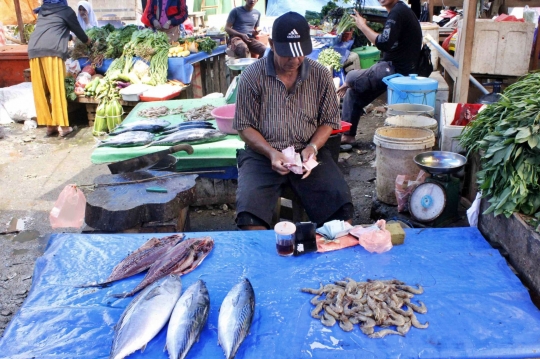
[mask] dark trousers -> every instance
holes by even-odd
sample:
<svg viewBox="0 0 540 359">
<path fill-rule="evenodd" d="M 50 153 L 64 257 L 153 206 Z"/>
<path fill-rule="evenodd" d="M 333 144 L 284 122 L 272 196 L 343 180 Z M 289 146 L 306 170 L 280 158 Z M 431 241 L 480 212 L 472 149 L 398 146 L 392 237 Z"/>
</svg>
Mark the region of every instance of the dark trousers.
<svg viewBox="0 0 540 359">
<path fill-rule="evenodd" d="M 352 125 L 347 135 L 356 136 L 359 121 L 364 112 L 363 108 L 369 104 L 386 91 L 387 85 L 381 80 L 385 77 L 395 73 L 394 68 L 390 62 L 381 61 L 367 69 L 349 71 L 346 76 L 345 82 L 349 87 L 343 99 L 342 112 L 342 120 L 351 123 Z"/>
</svg>

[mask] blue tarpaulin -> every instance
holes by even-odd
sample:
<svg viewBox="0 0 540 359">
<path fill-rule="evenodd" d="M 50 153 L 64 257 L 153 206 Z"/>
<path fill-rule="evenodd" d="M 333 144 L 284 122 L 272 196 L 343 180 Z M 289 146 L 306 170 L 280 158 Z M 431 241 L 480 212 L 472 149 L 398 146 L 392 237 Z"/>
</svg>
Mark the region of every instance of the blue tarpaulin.
<svg viewBox="0 0 540 359">
<path fill-rule="evenodd" d="M 268 0 L 268 4 L 266 10 L 266 16 L 279 16 L 289 11 L 296 12 L 304 16 L 306 11 L 321 12 L 322 7 L 326 5 L 330 0 Z M 380 7 L 378 0 L 365 0 L 363 5 L 367 7 Z M 350 2 L 346 3 L 342 1 L 337 1 L 338 5 L 346 8 L 354 6 L 354 3 Z"/>
<path fill-rule="evenodd" d="M 211 235 L 215 241 L 214 249 L 199 267 L 182 278 L 184 289 L 200 278 L 206 282 L 211 298 L 210 316 L 199 340 L 192 348 L 187 358 L 223 358 L 223 353 L 217 343 L 217 324 L 219 308 L 227 292 L 243 277 L 249 278 L 256 293 L 256 311 L 250 332 L 235 358 L 450 358 L 530 358 L 540 356 L 540 311 L 533 305 L 526 289 L 512 272 L 503 257 L 488 244 L 476 228 L 452 228 L 448 229 L 407 229 L 405 243 L 382 254 L 371 254 L 359 246 L 321 254 L 313 253 L 298 257 L 279 257 L 276 253 L 273 231 L 187 233 L 188 237 Z M 75 288 L 76 285 L 104 279 L 119 261 L 155 234 L 120 234 L 100 235 L 78 234 L 57 234 L 52 236 L 45 254 L 37 260 L 31 290 L 21 309 L 8 326 L 0 343 L 0 356 L 12 358 L 107 358 L 113 338 L 113 327 L 132 298 L 116 299 L 108 295 L 130 290 L 140 282 L 142 275 L 126 279 L 104 289 Z M 396 278 L 410 284 L 421 284 L 425 292 L 414 297 L 427 305 L 428 313 L 416 315 L 421 322 L 430 322 L 427 329 L 412 328 L 404 337 L 391 335 L 381 339 L 369 339 L 356 326 L 352 332 L 344 332 L 338 325 L 328 328 L 310 316 L 312 295 L 300 292 L 301 287 L 319 287 L 319 283 L 341 280 L 346 277 L 359 281 Z M 138 352 L 128 358 L 167 358 L 164 352 L 166 329 L 149 343 L 144 353 Z"/>
</svg>

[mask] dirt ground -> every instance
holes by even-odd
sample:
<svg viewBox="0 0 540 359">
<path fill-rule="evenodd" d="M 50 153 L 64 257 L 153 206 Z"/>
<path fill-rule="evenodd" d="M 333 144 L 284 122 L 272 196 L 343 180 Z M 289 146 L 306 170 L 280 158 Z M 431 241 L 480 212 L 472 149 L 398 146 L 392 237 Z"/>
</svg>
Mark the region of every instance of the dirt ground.
<svg viewBox="0 0 540 359">
<path fill-rule="evenodd" d="M 61 190 L 69 183 L 85 184 L 92 183 L 93 178 L 109 172 L 105 165 L 94 165 L 89 162 L 95 143 L 87 124 L 84 112 L 72 114 L 72 123 L 78 124 L 78 129 L 74 136 L 64 139 L 56 137 L 45 138 L 45 128 L 25 131 L 21 122 L 2 127 L 5 136 L 0 142 L 0 233 L 0 272 L 0 335 L 2 335 L 11 318 L 19 309 L 30 290 L 35 261 L 44 251 L 51 233 L 60 232 L 52 229 L 49 223 L 49 213 Z M 366 224 L 375 222 L 370 217 L 371 205 L 375 190 L 374 146 L 372 142 L 374 130 L 384 124 L 384 116 L 374 111 L 362 119 L 357 138 L 358 144 L 350 151 L 340 153 L 339 164 L 351 189 L 355 210 L 354 224 Z M 223 231 L 236 230 L 234 219 L 234 203 L 195 207 L 190 209 L 190 231 Z M 373 106 L 383 105 L 384 97 L 380 97 Z"/>
</svg>

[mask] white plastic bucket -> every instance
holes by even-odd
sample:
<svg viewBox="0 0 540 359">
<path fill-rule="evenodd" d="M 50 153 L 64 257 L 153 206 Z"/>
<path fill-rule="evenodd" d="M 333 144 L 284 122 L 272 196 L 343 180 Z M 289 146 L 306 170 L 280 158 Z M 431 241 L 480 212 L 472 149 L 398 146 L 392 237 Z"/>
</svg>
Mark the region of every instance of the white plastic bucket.
<svg viewBox="0 0 540 359">
<path fill-rule="evenodd" d="M 376 180 L 377 198 L 382 202 L 393 205 L 397 205 L 397 201 L 395 195 L 395 180 L 398 175 L 408 175 L 415 178 L 420 169 L 413 160 L 416 155 L 423 152 L 431 150 L 435 143 L 435 137 L 433 131 L 424 128 L 404 127 L 384 127 L 376 129 L 373 142 L 376 144 Z"/>
<path fill-rule="evenodd" d="M 406 127 L 423 128 L 428 129 L 432 131 L 436 134 L 438 133 L 438 125 L 436 120 L 432 118 L 424 116 L 406 115 L 400 115 L 398 116 L 391 116 L 386 118 L 385 122 L 385 126 L 398 127 Z"/>
<path fill-rule="evenodd" d="M 438 42 L 439 36 L 439 29 L 440 27 L 436 24 L 425 22 L 420 22 L 423 37 L 429 34 L 434 39 Z M 434 70 L 438 69 L 439 54 L 433 45 L 429 42 L 425 42 L 431 50 L 431 58 Z"/>
<path fill-rule="evenodd" d="M 433 117 L 435 112 L 433 107 L 428 105 L 415 104 L 401 103 L 392 104 L 387 106 L 386 116 L 411 115 L 424 116 Z"/>
</svg>

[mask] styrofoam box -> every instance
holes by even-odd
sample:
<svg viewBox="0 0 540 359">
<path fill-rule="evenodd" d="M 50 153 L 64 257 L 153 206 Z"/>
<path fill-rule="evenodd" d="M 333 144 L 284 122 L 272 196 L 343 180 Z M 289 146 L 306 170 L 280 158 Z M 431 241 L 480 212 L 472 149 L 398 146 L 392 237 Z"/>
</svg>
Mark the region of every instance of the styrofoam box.
<svg viewBox="0 0 540 359">
<path fill-rule="evenodd" d="M 449 86 L 442 76 L 439 71 L 434 71 L 429 77 L 433 79 L 438 81 L 438 86 L 435 103 L 434 116 L 437 121 L 439 125 L 439 132 L 441 128 L 441 105 L 448 102 L 449 98 Z"/>
<path fill-rule="evenodd" d="M 535 24 L 526 22 L 497 22 L 487 19 L 477 19 L 475 23 L 475 29 L 472 58 L 471 73 L 516 76 L 521 76 L 528 73 L 530 55 L 531 55 Z"/>
<path fill-rule="evenodd" d="M 459 145 L 459 141 L 455 137 L 460 135 L 462 131 L 465 126 L 454 126 L 450 125 L 454 118 L 456 109 L 458 104 L 456 103 L 445 103 L 441 105 L 441 119 L 443 122 L 441 138 L 440 147 L 442 151 L 448 151 L 458 153 L 465 150 Z"/>
</svg>

